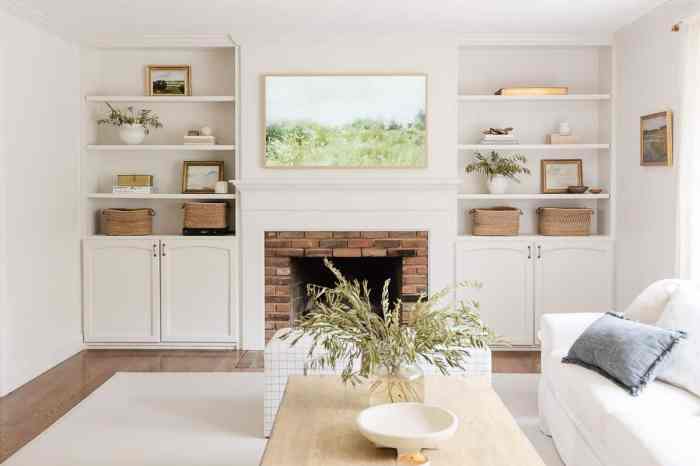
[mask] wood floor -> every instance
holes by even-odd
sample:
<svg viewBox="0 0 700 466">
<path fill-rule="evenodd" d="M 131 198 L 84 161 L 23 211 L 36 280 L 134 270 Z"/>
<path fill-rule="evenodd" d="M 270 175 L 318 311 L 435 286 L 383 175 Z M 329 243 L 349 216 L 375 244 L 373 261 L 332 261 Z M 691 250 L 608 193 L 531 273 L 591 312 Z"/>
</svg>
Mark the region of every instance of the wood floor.
<svg viewBox="0 0 700 466">
<path fill-rule="evenodd" d="M 0 399 L 0 463 L 42 432 L 110 378 L 117 372 L 242 372 L 263 370 L 263 351 L 172 351 L 88 350 L 77 354 L 6 396 Z M 499 373 L 536 373 L 540 371 L 539 352 L 496 352 L 493 358 L 493 371 Z"/>
</svg>

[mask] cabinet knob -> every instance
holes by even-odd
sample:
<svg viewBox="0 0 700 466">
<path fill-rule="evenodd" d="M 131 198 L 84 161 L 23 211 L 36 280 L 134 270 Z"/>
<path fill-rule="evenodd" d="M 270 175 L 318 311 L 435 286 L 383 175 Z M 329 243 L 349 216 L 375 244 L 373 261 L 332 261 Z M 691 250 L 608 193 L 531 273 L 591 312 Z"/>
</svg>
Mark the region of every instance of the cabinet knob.
<svg viewBox="0 0 700 466">
<path fill-rule="evenodd" d="M 539 245 L 537 246 L 538 254 L 537 258 L 540 259 L 541 259 L 541 245 Z"/>
<path fill-rule="evenodd" d="M 157 250 L 157 246 L 155 243 L 152 245 L 153 249 L 153 258 L 158 257 Z"/>
<path fill-rule="evenodd" d="M 162 256 L 165 257 L 167 255 L 166 250 L 166 243 L 162 242 L 164 243 L 161 243 Z"/>
<path fill-rule="evenodd" d="M 531 259 L 532 257 L 532 247 L 530 246 L 528 246 L 528 259 Z"/>
</svg>

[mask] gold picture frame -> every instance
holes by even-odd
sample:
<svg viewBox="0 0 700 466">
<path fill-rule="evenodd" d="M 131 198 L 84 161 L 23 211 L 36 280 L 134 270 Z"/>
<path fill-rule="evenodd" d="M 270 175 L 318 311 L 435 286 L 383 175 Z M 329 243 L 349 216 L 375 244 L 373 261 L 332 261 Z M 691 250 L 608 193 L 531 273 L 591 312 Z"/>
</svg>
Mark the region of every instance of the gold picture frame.
<svg viewBox="0 0 700 466">
<path fill-rule="evenodd" d="M 583 174 L 582 159 L 543 159 L 541 162 L 541 192 L 545 194 L 551 194 L 566 193 L 569 186 L 581 186 L 583 183 Z"/>
<path fill-rule="evenodd" d="M 192 194 L 215 193 L 215 186 L 217 181 L 224 181 L 224 161 L 184 161 L 182 173 L 182 194 Z M 206 170 L 215 166 L 217 170 Z"/>
<path fill-rule="evenodd" d="M 147 96 L 171 96 L 175 97 L 180 96 L 192 96 L 191 71 L 191 65 L 147 65 L 146 70 L 145 87 Z"/>
<path fill-rule="evenodd" d="M 673 164 L 673 112 L 669 111 L 664 111 L 642 116 L 640 119 L 640 166 L 660 166 L 671 167 Z"/>
</svg>

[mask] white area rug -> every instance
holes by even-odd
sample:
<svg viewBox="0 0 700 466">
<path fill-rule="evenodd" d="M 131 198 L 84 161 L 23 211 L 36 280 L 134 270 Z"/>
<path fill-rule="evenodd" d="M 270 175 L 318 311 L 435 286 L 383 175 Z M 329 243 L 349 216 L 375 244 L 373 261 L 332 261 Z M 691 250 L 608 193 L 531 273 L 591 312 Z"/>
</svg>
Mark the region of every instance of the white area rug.
<svg viewBox="0 0 700 466">
<path fill-rule="evenodd" d="M 262 438 L 263 388 L 263 373 L 118 373 L 52 426 L 5 462 L 4 466 L 258 466 L 266 441 Z M 536 375 L 496 374 L 494 378 L 494 386 L 548 466 L 563 466 L 550 439 L 540 433 L 537 427 Z"/>
</svg>

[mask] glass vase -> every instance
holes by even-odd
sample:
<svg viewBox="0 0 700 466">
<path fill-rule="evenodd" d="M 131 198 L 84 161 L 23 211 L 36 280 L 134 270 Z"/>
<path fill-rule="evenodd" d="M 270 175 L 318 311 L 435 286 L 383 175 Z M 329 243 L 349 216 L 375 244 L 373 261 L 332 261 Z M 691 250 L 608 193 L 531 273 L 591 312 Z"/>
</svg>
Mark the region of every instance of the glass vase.
<svg viewBox="0 0 700 466">
<path fill-rule="evenodd" d="M 380 366 L 375 372 L 370 387 L 369 405 L 373 406 L 384 404 L 406 402 L 424 402 L 425 391 L 423 370 L 416 364 L 402 364 L 396 367 L 392 367 L 384 365 Z"/>
</svg>

